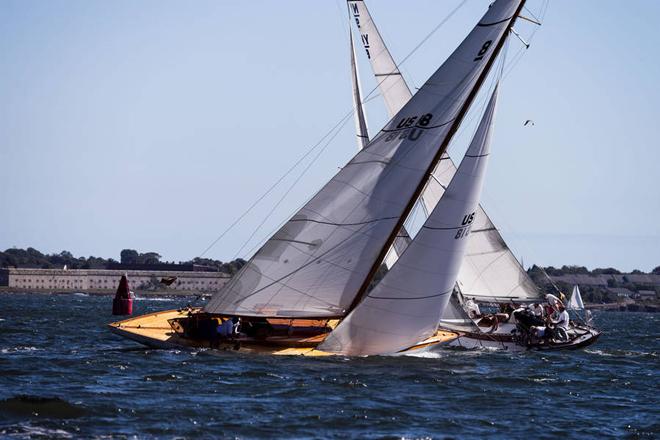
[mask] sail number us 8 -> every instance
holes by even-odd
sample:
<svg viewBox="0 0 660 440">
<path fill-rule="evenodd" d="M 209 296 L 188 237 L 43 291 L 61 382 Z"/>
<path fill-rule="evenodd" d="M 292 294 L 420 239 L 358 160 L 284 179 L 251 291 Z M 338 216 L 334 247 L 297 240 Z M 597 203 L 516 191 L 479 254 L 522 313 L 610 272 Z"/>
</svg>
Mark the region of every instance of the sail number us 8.
<svg viewBox="0 0 660 440">
<path fill-rule="evenodd" d="M 399 139 L 403 139 L 407 138 L 415 142 L 422 135 L 423 131 L 421 128 L 426 128 L 430 123 L 433 117 L 433 116 L 430 112 L 420 116 L 403 117 L 396 126 L 396 130 L 401 130 L 390 133 L 385 139 L 385 143 L 391 141 L 397 138 Z"/>
<path fill-rule="evenodd" d="M 473 61 L 475 62 L 483 59 L 483 58 L 492 44 L 493 40 L 489 40 L 484 43 L 479 51 Z"/>
<path fill-rule="evenodd" d="M 454 238 L 456 239 L 460 239 L 468 236 L 474 220 L 475 212 L 470 213 L 472 214 L 466 214 L 462 221 L 462 227 L 458 229 Z"/>
</svg>

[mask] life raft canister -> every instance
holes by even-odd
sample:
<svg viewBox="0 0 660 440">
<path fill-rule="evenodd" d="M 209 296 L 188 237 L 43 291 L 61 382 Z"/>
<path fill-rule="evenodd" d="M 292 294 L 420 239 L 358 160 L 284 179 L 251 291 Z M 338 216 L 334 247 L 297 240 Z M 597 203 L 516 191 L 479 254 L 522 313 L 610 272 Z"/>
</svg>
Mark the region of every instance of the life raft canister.
<svg viewBox="0 0 660 440">
<path fill-rule="evenodd" d="M 129 288 L 128 281 L 126 275 L 123 275 L 121 279 L 115 296 L 113 302 L 112 315 L 132 315 L 133 304 L 133 300 L 132 293 Z"/>
</svg>

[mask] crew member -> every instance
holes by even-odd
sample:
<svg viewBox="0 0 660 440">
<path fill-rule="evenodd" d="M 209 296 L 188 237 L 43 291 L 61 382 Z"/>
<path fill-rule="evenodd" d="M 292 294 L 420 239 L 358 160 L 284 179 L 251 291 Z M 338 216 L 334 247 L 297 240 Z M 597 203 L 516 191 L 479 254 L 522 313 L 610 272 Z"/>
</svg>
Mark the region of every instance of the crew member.
<svg viewBox="0 0 660 440">
<path fill-rule="evenodd" d="M 557 317 L 548 317 L 548 328 L 549 332 L 545 333 L 550 337 L 557 337 L 557 329 L 563 329 L 564 332 L 567 332 L 569 328 L 570 317 L 566 309 L 562 303 L 557 304 L 558 310 Z"/>
</svg>

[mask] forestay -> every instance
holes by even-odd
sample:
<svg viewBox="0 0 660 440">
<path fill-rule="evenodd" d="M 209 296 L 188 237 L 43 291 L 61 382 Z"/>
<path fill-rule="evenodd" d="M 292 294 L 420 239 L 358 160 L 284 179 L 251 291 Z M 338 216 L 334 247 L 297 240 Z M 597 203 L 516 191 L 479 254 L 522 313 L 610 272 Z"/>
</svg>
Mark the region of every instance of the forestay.
<svg viewBox="0 0 660 440">
<path fill-rule="evenodd" d="M 419 232 L 391 269 L 364 299 L 333 331 L 318 348 L 322 350 L 348 355 L 372 355 L 394 353 L 418 343 L 435 333 L 441 316 L 450 298 L 459 270 L 481 192 L 488 156 L 497 92 L 496 88 L 473 140 L 459 168 L 442 198 L 431 213 Z"/>
<path fill-rule="evenodd" d="M 522 0 L 499 0 L 492 5 L 479 23 L 449 58 L 430 78 L 418 92 L 368 145 L 355 156 L 260 249 L 231 281 L 204 307 L 207 312 L 254 316 L 310 317 L 343 317 L 374 267 L 413 197 L 445 141 L 456 118 L 463 115 L 463 107 L 489 62 Z"/>
</svg>

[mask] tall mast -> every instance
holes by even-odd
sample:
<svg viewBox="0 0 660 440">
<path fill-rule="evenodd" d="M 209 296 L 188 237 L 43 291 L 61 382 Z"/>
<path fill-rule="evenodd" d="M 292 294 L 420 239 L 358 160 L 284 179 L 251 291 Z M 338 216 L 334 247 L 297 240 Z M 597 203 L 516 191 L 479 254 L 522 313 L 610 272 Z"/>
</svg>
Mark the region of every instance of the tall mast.
<svg viewBox="0 0 660 440">
<path fill-rule="evenodd" d="M 408 201 L 404 210 L 399 218 L 395 227 L 385 243 L 359 290 L 348 309 L 347 313 L 350 313 L 361 301 L 367 292 L 372 280 L 386 256 L 404 223 L 424 189 L 428 178 L 436 167 L 441 157 L 446 151 L 448 146 L 459 127 L 482 85 L 490 72 L 495 60 L 499 54 L 510 31 L 525 4 L 526 0 L 521 0 L 519 5 L 501 37 L 496 44 L 495 48 L 471 91 L 450 127 L 448 133 L 426 171 L 427 178 L 420 181 L 413 195 Z"/>
<path fill-rule="evenodd" d="M 354 114 L 356 126 L 356 130 L 358 150 L 360 150 L 368 145 L 369 141 L 368 129 L 366 119 L 366 113 L 363 104 L 356 56 L 353 38 L 353 34 L 350 21 L 349 22 L 349 32 L 351 59 L 351 74 L 353 93 Z"/>
</svg>

